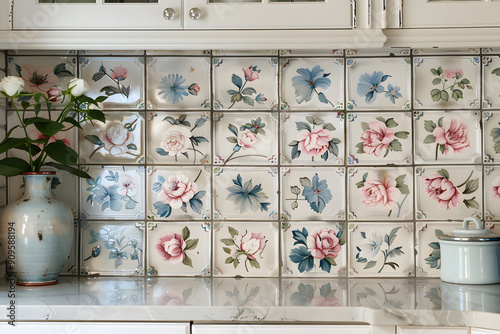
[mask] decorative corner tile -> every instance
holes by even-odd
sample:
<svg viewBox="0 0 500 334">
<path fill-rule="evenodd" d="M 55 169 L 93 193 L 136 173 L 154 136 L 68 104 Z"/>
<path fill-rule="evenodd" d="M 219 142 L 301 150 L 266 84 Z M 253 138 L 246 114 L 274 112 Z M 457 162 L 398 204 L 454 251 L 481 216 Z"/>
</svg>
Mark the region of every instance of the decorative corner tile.
<svg viewBox="0 0 500 334">
<path fill-rule="evenodd" d="M 232 278 L 216 278 L 213 280 L 214 290 L 214 299 L 213 306 L 220 306 L 247 307 L 260 307 L 279 306 L 279 278 L 247 278 L 243 280 L 236 280 Z M 266 314 L 261 315 L 263 319 Z M 257 312 L 260 310 L 254 310 Z M 267 313 L 267 311 L 261 310 Z"/>
<path fill-rule="evenodd" d="M 427 111 L 416 114 L 414 118 L 415 158 L 415 163 L 431 163 L 435 164 L 450 163 L 454 164 L 467 163 L 479 163 L 481 160 L 481 128 L 480 121 L 481 113 L 474 111 L 453 111 L 449 112 L 433 111 Z"/>
<path fill-rule="evenodd" d="M 147 298 L 148 302 L 148 305 L 163 306 L 172 306 L 176 307 L 183 306 L 211 306 L 210 299 L 210 282 L 202 278 L 148 278 L 149 285 Z"/>
<path fill-rule="evenodd" d="M 94 98 L 104 95 L 108 97 L 104 103 L 105 109 L 144 109 L 144 57 L 91 57 L 80 57 L 80 75 L 90 86 L 87 96 Z"/>
<path fill-rule="evenodd" d="M 480 83 L 480 56 L 462 57 L 456 56 L 454 57 L 449 56 L 445 57 L 417 57 L 413 59 L 414 69 L 414 109 L 479 109 L 479 105 L 480 91 L 479 87 Z"/>
<path fill-rule="evenodd" d="M 351 102 L 354 109 L 360 110 L 381 109 L 385 110 L 398 109 L 406 109 L 407 102 L 411 100 L 411 58 L 392 58 L 373 58 L 347 59 L 347 100 Z"/>
<path fill-rule="evenodd" d="M 129 275 L 140 274 L 143 272 L 144 254 L 144 227 L 144 223 L 130 222 L 104 222 L 94 221 L 92 222 L 82 221 L 80 234 L 81 246 L 81 268 L 85 270 L 89 275 L 94 273 L 106 275 Z"/>
<path fill-rule="evenodd" d="M 349 276 L 366 276 L 409 277 L 415 276 L 414 269 L 414 238 L 413 223 L 403 223 L 399 224 L 391 223 L 349 223 Z"/>
<path fill-rule="evenodd" d="M 234 113 L 226 112 L 218 115 L 214 122 L 214 164 L 221 165 L 256 164 L 277 164 L 278 148 L 278 119 L 277 113 L 252 113 L 250 116 L 245 113 Z"/>
<path fill-rule="evenodd" d="M 410 310 L 415 308 L 415 284 L 410 280 L 395 279 L 383 281 L 382 282 L 378 279 L 353 279 L 349 281 L 349 307 L 357 307 L 361 306 L 373 309 L 385 310 L 390 309 Z"/>
<path fill-rule="evenodd" d="M 148 194 L 148 218 L 159 220 L 167 219 L 188 220 L 201 220 L 210 219 L 210 200 L 211 196 L 210 185 L 210 171 L 209 167 L 204 168 L 196 167 L 183 167 L 181 171 L 176 167 L 162 167 L 158 166 L 154 167 L 150 166 L 147 171 L 148 175 L 147 196 Z"/>
<path fill-rule="evenodd" d="M 81 198 L 80 202 L 81 218 L 100 219 L 145 219 L 145 214 L 144 167 L 140 166 L 81 166 L 82 170 L 86 171 L 93 179 L 87 179 L 81 178 Z"/>
<path fill-rule="evenodd" d="M 175 223 L 155 223 L 153 228 L 148 229 L 148 266 L 149 270 L 154 270 L 159 276 L 190 276 L 201 275 L 206 276 L 211 274 L 210 266 L 211 252 L 210 242 L 211 236 L 210 229 L 204 228 L 203 223 L 197 222 Z"/>
<path fill-rule="evenodd" d="M 288 307 L 292 306 L 301 307 L 338 307 L 347 306 L 347 281 L 339 279 L 335 280 L 317 279 L 302 279 L 283 279 L 282 282 L 283 298 L 282 305 Z"/>
<path fill-rule="evenodd" d="M 163 112 L 151 112 L 147 114 L 148 124 L 148 136 L 146 139 L 148 160 L 154 163 L 187 164 L 209 164 L 211 160 L 211 135 L 210 114 L 205 112 L 186 112 L 182 113 L 176 112 L 167 113 Z"/>
<path fill-rule="evenodd" d="M 157 57 L 153 58 L 148 58 L 147 66 L 148 78 L 148 100 L 149 108 L 156 109 L 198 109 L 209 108 L 210 104 L 210 58 L 204 57 Z"/>
<path fill-rule="evenodd" d="M 346 260 L 346 247 L 347 234 L 345 223 L 335 223 L 327 222 L 323 223 L 310 221 L 303 223 L 282 223 L 282 276 L 318 276 L 341 277 L 346 276 L 346 269 L 347 265 Z"/>
<path fill-rule="evenodd" d="M 79 156 L 82 163 L 136 163 L 141 162 L 144 157 L 144 114 L 141 112 L 111 112 L 106 115 L 106 124 L 98 121 L 88 122 L 82 126 L 83 131 L 80 132 Z"/>
<path fill-rule="evenodd" d="M 231 219 L 274 220 L 278 219 L 278 173 L 277 168 L 269 168 L 257 167 L 253 168 L 243 167 L 216 167 L 214 170 L 214 209 L 218 216 L 217 219 Z"/>
<path fill-rule="evenodd" d="M 482 215 L 482 170 L 481 166 L 468 166 L 419 167 L 417 167 L 415 173 L 415 188 L 416 206 L 415 210 L 421 214 L 415 218 L 430 220 L 451 220 L 455 219 L 459 220 L 469 216 L 478 216 L 480 219 Z"/>
<path fill-rule="evenodd" d="M 405 220 L 413 218 L 413 173 L 412 168 L 407 167 L 391 168 L 366 168 L 355 168 L 349 169 L 348 178 L 348 193 L 347 198 L 349 217 L 350 220 Z"/>
<path fill-rule="evenodd" d="M 250 109 L 270 109 L 277 105 L 277 76 L 278 58 L 231 58 L 213 58 L 213 82 L 215 101 L 218 105 L 220 109 L 227 110 L 231 109 L 235 110 Z"/>
<path fill-rule="evenodd" d="M 344 60 L 341 58 L 288 58 L 282 60 L 281 67 L 281 105 L 287 105 L 290 110 L 302 110 L 306 109 L 313 110 L 322 110 L 343 109 L 344 101 Z"/>
<path fill-rule="evenodd" d="M 281 112 L 281 160 L 283 164 L 316 165 L 338 165 L 343 164 L 344 148 L 344 112 L 330 113 L 285 113 Z"/>
<path fill-rule="evenodd" d="M 344 167 L 332 168 L 312 168 L 292 167 L 292 168 L 281 168 L 282 180 L 281 201 L 282 211 L 289 219 L 296 220 L 307 220 L 316 219 L 321 220 L 344 219 L 345 214 L 345 171 Z"/>
<path fill-rule="evenodd" d="M 218 229 L 214 231 L 213 247 L 214 257 L 214 276 L 247 276 L 278 277 L 279 273 L 278 262 L 279 264 L 279 231 L 276 223 L 260 222 L 244 223 L 233 222 L 229 223 L 220 223 Z"/>
<path fill-rule="evenodd" d="M 347 123 L 348 129 L 348 156 L 352 158 L 349 163 L 358 164 L 386 165 L 390 164 L 405 165 L 412 163 L 412 125 L 411 112 L 385 113 L 386 114 L 361 112 L 363 113 L 351 113 Z"/>
</svg>

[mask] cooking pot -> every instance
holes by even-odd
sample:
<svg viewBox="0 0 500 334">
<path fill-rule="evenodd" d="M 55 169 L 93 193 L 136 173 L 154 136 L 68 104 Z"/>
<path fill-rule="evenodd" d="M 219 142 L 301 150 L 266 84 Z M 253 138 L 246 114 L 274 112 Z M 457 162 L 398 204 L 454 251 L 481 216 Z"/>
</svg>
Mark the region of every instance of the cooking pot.
<svg viewBox="0 0 500 334">
<path fill-rule="evenodd" d="M 469 217 L 463 220 L 463 229 L 454 229 L 450 235 L 444 234 L 438 236 L 440 245 L 441 257 L 441 279 L 446 282 L 464 284 L 493 284 L 500 283 L 500 236 L 493 233 L 489 230 L 483 229 L 480 220 L 474 217 Z M 469 229 L 469 222 L 474 222 L 477 229 Z"/>
</svg>

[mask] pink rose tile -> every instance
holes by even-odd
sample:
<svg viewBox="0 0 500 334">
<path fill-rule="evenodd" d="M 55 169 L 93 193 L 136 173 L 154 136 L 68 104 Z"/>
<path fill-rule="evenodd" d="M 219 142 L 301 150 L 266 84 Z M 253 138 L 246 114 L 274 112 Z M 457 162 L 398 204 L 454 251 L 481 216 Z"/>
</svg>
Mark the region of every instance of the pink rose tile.
<svg viewBox="0 0 500 334">
<path fill-rule="evenodd" d="M 481 65 L 479 56 L 462 57 L 458 56 L 445 56 L 441 57 L 434 56 L 430 57 L 416 57 L 413 59 L 414 77 L 414 109 L 478 109 L 479 107 L 480 88 L 479 90 Z"/>
<path fill-rule="evenodd" d="M 291 222 L 282 222 L 282 275 L 295 277 L 300 276 L 317 276 L 340 277 L 346 276 L 347 232 L 345 227 L 345 223 L 338 223 L 326 222 L 324 223 L 311 221 L 303 223 Z"/>
<path fill-rule="evenodd" d="M 182 113 L 176 112 L 147 112 L 148 128 L 148 137 L 146 141 L 148 153 L 147 152 L 148 163 L 199 164 L 209 164 L 211 153 L 211 135 L 210 114 L 203 112 L 186 112 Z"/>
<path fill-rule="evenodd" d="M 104 103 L 105 109 L 144 109 L 144 58 L 140 57 L 97 57 L 89 56 L 79 58 L 80 66 L 80 77 L 86 81 L 89 85 L 89 91 L 85 94 L 93 99 L 99 96 L 107 96 L 108 98 Z"/>
<path fill-rule="evenodd" d="M 348 219 L 353 220 L 404 220 L 413 218 L 413 175 L 412 168 L 406 167 L 392 168 L 348 168 L 348 194 L 347 198 L 348 208 Z"/>
<path fill-rule="evenodd" d="M 210 107 L 210 58 L 204 57 L 147 57 L 148 103 L 148 109 L 205 109 Z"/>
<path fill-rule="evenodd" d="M 208 224 L 189 222 L 181 223 L 177 222 L 161 223 L 160 222 L 150 224 L 148 230 L 148 274 L 153 274 L 163 276 L 191 276 L 200 275 L 205 276 L 211 274 L 210 265 L 211 252 L 210 251 L 210 225 Z"/>
<path fill-rule="evenodd" d="M 450 112 L 432 111 L 414 112 L 415 154 L 415 163 L 432 163 L 436 164 L 449 163 L 459 164 L 460 163 L 478 163 L 481 159 L 481 140 L 480 113 L 473 111 L 454 111 Z"/>
<path fill-rule="evenodd" d="M 236 280 L 232 278 L 213 278 L 214 294 L 213 306 L 254 307 L 279 306 L 279 278 L 247 278 L 244 280 Z M 256 308 L 255 313 L 262 312 L 262 316 L 264 318 L 266 311 L 257 309 Z"/>
<path fill-rule="evenodd" d="M 281 112 L 281 158 L 282 164 L 317 165 L 339 165 L 343 163 L 344 151 L 344 112 L 332 113 L 323 113 L 319 112 L 309 113 L 287 113 Z"/>
<path fill-rule="evenodd" d="M 489 220 L 500 220 L 500 166 L 485 166 L 483 175 L 484 179 L 484 196 L 485 216 L 485 220 L 487 216 Z"/>
<path fill-rule="evenodd" d="M 412 127 L 411 112 L 377 113 L 348 113 L 347 117 L 348 135 L 348 150 L 347 154 L 348 164 L 369 164 L 376 165 L 399 164 L 410 164 L 412 161 Z"/>
<path fill-rule="evenodd" d="M 482 170 L 481 166 L 444 166 L 440 167 L 417 167 L 415 170 L 415 176 L 416 218 L 420 220 L 445 220 L 454 219 L 461 220 L 465 217 L 472 216 L 482 216 Z"/>
<path fill-rule="evenodd" d="M 226 58 L 213 58 L 214 108 L 226 110 L 230 109 L 234 110 L 263 109 L 268 110 L 277 106 L 277 78 L 278 58 L 264 58 L 256 57 L 232 58 L 228 57 Z"/>
<path fill-rule="evenodd" d="M 148 277 L 148 284 L 147 295 L 148 305 L 181 307 L 184 306 L 211 306 L 210 298 L 211 292 L 210 282 L 203 278 L 195 278 L 185 277 L 181 279 L 177 278 L 153 277 Z"/>
<path fill-rule="evenodd" d="M 215 276 L 243 276 L 278 277 L 279 273 L 278 262 L 279 264 L 279 229 L 277 221 L 273 223 L 265 222 L 239 223 L 235 222 L 227 223 L 215 223 L 213 237 L 214 266 L 213 271 Z"/>
<path fill-rule="evenodd" d="M 211 196 L 210 185 L 210 168 L 190 167 L 184 167 L 180 170 L 178 167 L 149 166 L 147 169 L 147 174 L 148 218 L 158 220 L 203 220 L 210 219 L 210 200 Z"/>
<path fill-rule="evenodd" d="M 320 168 L 311 168 L 297 167 L 287 168 L 283 167 L 281 170 L 281 212 L 287 219 L 296 220 L 320 220 L 345 219 L 345 171 L 344 167 L 330 168 L 332 167 Z"/>
<path fill-rule="evenodd" d="M 283 58 L 281 62 L 281 109 L 300 110 L 322 110 L 343 109 L 344 103 L 344 59 L 340 58 Z"/>
<path fill-rule="evenodd" d="M 85 163 L 132 163 L 136 162 L 140 163 L 144 161 L 144 112 L 108 112 L 106 115 L 106 123 L 96 121 L 85 123 L 82 127 L 83 131 L 80 131 L 79 146 L 79 152 L 80 162 Z"/>
<path fill-rule="evenodd" d="M 413 223 L 388 224 L 386 223 L 349 223 L 349 277 L 360 276 L 410 277 L 415 275 L 414 270 L 414 236 Z"/>
<path fill-rule="evenodd" d="M 219 165 L 225 165 L 258 164 L 262 165 L 273 164 L 277 164 L 278 148 L 278 117 L 277 113 L 236 113 L 227 112 L 223 113 L 215 113 L 214 118 L 214 164 Z"/>
<path fill-rule="evenodd" d="M 302 278 L 298 279 L 290 279 L 282 280 L 282 305 L 288 307 L 336 307 L 347 306 L 347 280 L 318 279 L 318 278 L 313 279 Z"/>
<path fill-rule="evenodd" d="M 498 163 L 500 160 L 500 118 L 500 111 L 484 111 L 482 115 L 483 127 L 482 127 L 484 159 L 482 160 L 486 163 Z"/>
</svg>

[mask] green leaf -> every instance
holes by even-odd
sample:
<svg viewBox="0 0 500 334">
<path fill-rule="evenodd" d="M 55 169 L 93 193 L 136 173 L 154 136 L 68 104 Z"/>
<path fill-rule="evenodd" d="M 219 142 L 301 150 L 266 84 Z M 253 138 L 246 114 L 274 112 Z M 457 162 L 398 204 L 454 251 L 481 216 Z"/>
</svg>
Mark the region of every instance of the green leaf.
<svg viewBox="0 0 500 334">
<path fill-rule="evenodd" d="M 76 127 L 80 129 L 82 129 L 82 128 L 79 122 L 75 119 L 71 117 L 67 117 L 62 121 L 68 123 L 69 123 Z"/>
<path fill-rule="evenodd" d="M 46 165 L 51 166 L 53 167 L 62 170 L 66 171 L 76 176 L 88 179 L 91 179 L 92 177 L 90 175 L 83 171 L 79 169 L 68 166 L 54 162 L 47 162 L 43 164 Z"/>
<path fill-rule="evenodd" d="M 297 195 L 301 194 L 300 193 L 300 188 L 296 186 L 292 186 L 290 187 L 291 189 L 292 194 Z"/>
<path fill-rule="evenodd" d="M 251 87 L 246 87 L 248 88 L 244 88 L 241 93 L 244 95 L 250 95 L 255 94 L 257 93 L 255 89 Z"/>
<path fill-rule="evenodd" d="M 431 134 L 427 136 L 426 137 L 423 142 L 426 144 L 435 143 L 435 139 L 434 135 Z"/>
<path fill-rule="evenodd" d="M 424 129 L 428 132 L 433 132 L 433 131 L 436 126 L 436 124 L 431 120 L 425 120 L 424 123 Z"/>
<path fill-rule="evenodd" d="M 36 122 L 35 125 L 38 131 L 39 131 L 44 135 L 47 137 L 52 137 L 64 128 L 64 124 L 57 122 L 48 120 L 48 122 Z"/>
<path fill-rule="evenodd" d="M 385 124 L 387 128 L 393 128 L 398 126 L 399 125 L 396 121 L 395 122 L 393 118 L 390 118 L 386 120 Z"/>
<path fill-rule="evenodd" d="M 330 131 L 334 131 L 335 129 L 335 127 L 330 123 L 324 123 L 322 127 L 324 128 L 322 129 L 326 129 Z"/>
<path fill-rule="evenodd" d="M 233 238 L 238 235 L 239 235 L 239 232 L 234 228 L 229 226 L 228 229 L 229 232 L 232 238 Z"/>
<path fill-rule="evenodd" d="M 441 83 L 442 80 L 439 78 L 435 78 L 432 82 L 433 85 L 437 85 Z"/>
<path fill-rule="evenodd" d="M 234 246 L 235 244 L 234 240 L 232 239 L 226 238 L 221 239 L 219 240 L 227 246 Z"/>
<path fill-rule="evenodd" d="M 473 180 L 469 180 L 466 184 L 465 189 L 463 192 L 463 194 L 469 194 L 474 192 L 478 189 L 479 185 L 479 179 L 475 179 Z"/>
<path fill-rule="evenodd" d="M 190 239 L 192 240 L 187 240 L 186 243 L 185 251 L 195 249 L 199 242 L 199 239 Z"/>
<path fill-rule="evenodd" d="M 336 258 L 327 256 L 326 258 L 325 256 L 325 260 L 326 260 L 333 266 L 337 266 L 336 261 L 335 263 L 335 259 Z"/>
<path fill-rule="evenodd" d="M 105 96 L 97 96 L 99 97 L 95 98 L 95 102 L 98 103 L 102 103 L 109 97 Z"/>
<path fill-rule="evenodd" d="M 439 151 L 442 153 L 440 154 L 444 154 L 445 149 L 445 145 L 439 145 Z"/>
<path fill-rule="evenodd" d="M 77 163 L 78 155 L 75 151 L 64 144 L 64 142 L 58 140 L 51 143 L 46 146 L 45 150 L 48 156 L 57 162 L 66 165 L 76 165 Z"/>
<path fill-rule="evenodd" d="M 21 105 L 23 109 L 23 110 L 27 110 L 29 108 L 30 104 L 28 101 L 22 101 Z"/>
<path fill-rule="evenodd" d="M 433 89 L 430 94 L 431 94 L 432 100 L 436 102 L 440 100 L 441 98 L 441 91 L 438 89 Z"/>
<path fill-rule="evenodd" d="M 362 181 L 360 181 L 356 183 L 356 187 L 359 188 L 363 187 L 365 182 L 363 179 Z"/>
<path fill-rule="evenodd" d="M 370 123 L 365 122 L 361 122 L 361 127 L 363 131 L 369 130 L 370 129 L 369 124 Z"/>
<path fill-rule="evenodd" d="M 87 112 L 88 116 L 90 119 L 94 119 L 102 122 L 105 123 L 105 117 L 104 113 L 100 110 L 94 109 L 89 109 Z"/>
<path fill-rule="evenodd" d="M 100 140 L 98 136 L 94 135 L 86 135 L 84 138 L 89 141 L 95 145 L 101 146 L 104 145 L 101 140 Z"/>
<path fill-rule="evenodd" d="M 479 209 L 479 205 L 477 201 L 475 201 L 475 197 L 474 197 L 470 199 L 464 199 L 463 202 L 466 206 L 468 208 L 470 208 Z"/>
<path fill-rule="evenodd" d="M 225 261 L 226 264 L 229 264 L 233 262 L 234 260 L 234 258 L 232 257 L 227 257 Z"/>
<path fill-rule="evenodd" d="M 251 266 L 256 268 L 259 269 L 260 269 L 260 265 L 257 260 L 253 259 L 249 260 L 249 262 Z"/>
<path fill-rule="evenodd" d="M 309 123 L 314 125 L 315 124 L 315 120 L 314 117 L 310 116 L 307 116 L 306 119 Z"/>
<path fill-rule="evenodd" d="M 251 97 L 245 96 L 243 96 L 243 101 L 246 105 L 247 104 L 251 106 L 254 106 L 254 101 Z"/>
<path fill-rule="evenodd" d="M 300 184 L 304 187 L 312 187 L 312 184 L 310 179 L 306 177 L 302 177 L 298 180 L 300 180 Z"/>
<path fill-rule="evenodd" d="M 181 232 L 182 238 L 185 242 L 188 238 L 189 240 L 190 235 L 190 231 L 188 227 L 186 225 L 182 230 Z"/>
<path fill-rule="evenodd" d="M 224 252 L 227 252 L 225 253 L 230 254 L 231 253 L 231 249 L 227 247 L 223 247 Z"/>
<path fill-rule="evenodd" d="M 437 173 L 443 177 L 447 179 L 449 179 L 450 176 L 449 175 L 448 171 L 444 169 L 441 169 L 440 171 L 439 169 Z"/>
<path fill-rule="evenodd" d="M 34 109 L 35 115 L 38 115 L 41 110 L 41 105 L 40 103 L 36 103 L 34 106 Z"/>
<path fill-rule="evenodd" d="M 401 194 L 405 195 L 410 193 L 410 191 L 408 185 L 404 184 L 395 187 L 399 190 L 400 190 Z"/>
<path fill-rule="evenodd" d="M 491 73 L 492 74 L 496 74 L 494 75 L 500 76 L 500 68 L 498 68 L 494 69 Z"/>
<path fill-rule="evenodd" d="M 363 145 L 364 145 L 363 142 L 358 143 L 355 147 L 359 148 L 358 149 L 356 153 L 360 154 L 364 154 Z"/>
<path fill-rule="evenodd" d="M 0 144 L 0 154 L 1 154 L 11 149 L 15 149 L 15 148 L 24 150 L 28 150 L 28 145 L 30 145 L 29 141 L 25 138 L 10 138 L 6 137 Z M 24 146 L 24 148 L 20 147 Z"/>
<path fill-rule="evenodd" d="M 242 97 L 243 96 L 239 93 L 235 93 L 237 94 L 233 94 L 231 97 L 231 100 L 229 101 L 233 102 L 237 102 L 241 101 Z"/>
<path fill-rule="evenodd" d="M 24 172 L 32 171 L 30 166 L 29 163 L 19 158 L 13 157 L 8 157 L 1 160 L 0 161 L 0 175 L 9 176 L 14 176 Z"/>
<path fill-rule="evenodd" d="M 470 84 L 470 81 L 468 79 L 464 78 L 460 81 L 462 84 L 468 85 L 466 84 Z"/>
<path fill-rule="evenodd" d="M 457 89 L 454 89 L 452 92 L 452 98 L 456 101 L 458 101 L 458 99 L 463 98 L 463 94 L 461 90 Z"/>
<path fill-rule="evenodd" d="M 402 144 L 398 141 L 400 140 L 395 139 L 389 144 L 388 148 L 389 150 L 398 152 L 402 151 Z"/>
<path fill-rule="evenodd" d="M 441 90 L 440 95 L 441 99 L 444 101 L 448 101 L 449 99 L 449 95 L 447 91 L 443 90 Z"/>
<path fill-rule="evenodd" d="M 405 174 L 398 176 L 395 180 L 397 184 L 396 186 L 400 186 L 404 184 L 404 181 L 406 177 L 406 174 Z"/>
<path fill-rule="evenodd" d="M 320 118 L 316 118 L 315 120 L 314 118 L 314 125 L 322 125 L 324 122 L 324 120 Z"/>
<path fill-rule="evenodd" d="M 443 74 L 443 70 L 441 66 L 439 66 L 439 68 L 437 70 L 438 75 L 439 75 Z"/>
<path fill-rule="evenodd" d="M 433 68 L 431 69 L 430 70 L 432 74 L 437 76 L 438 75 L 439 75 L 437 70 Z"/>
<path fill-rule="evenodd" d="M 184 253 L 185 256 L 183 261 L 181 262 L 185 265 L 191 267 L 193 267 L 191 258 L 186 254 Z"/>
<path fill-rule="evenodd" d="M 377 263 L 376 261 L 370 261 L 365 265 L 364 269 L 369 269 L 374 267 Z"/>
<path fill-rule="evenodd" d="M 237 144 L 238 143 L 238 139 L 235 137 L 226 137 L 227 140 L 231 143 Z"/>
<path fill-rule="evenodd" d="M 398 131 L 400 132 L 395 132 L 395 137 L 402 139 L 407 139 L 409 135 L 409 132 L 405 131 Z"/>
<path fill-rule="evenodd" d="M 383 123 L 387 122 L 386 121 L 384 118 L 379 116 L 380 117 L 376 117 L 377 120 Z"/>
<path fill-rule="evenodd" d="M 444 117 L 440 117 L 438 120 L 438 125 L 439 127 L 443 127 L 443 121 Z"/>
</svg>

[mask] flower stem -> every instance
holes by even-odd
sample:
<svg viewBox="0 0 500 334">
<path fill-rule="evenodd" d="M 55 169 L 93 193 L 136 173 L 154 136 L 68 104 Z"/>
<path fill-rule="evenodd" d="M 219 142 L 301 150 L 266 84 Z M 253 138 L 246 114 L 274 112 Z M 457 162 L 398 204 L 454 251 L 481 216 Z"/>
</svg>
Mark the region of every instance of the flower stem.
<svg viewBox="0 0 500 334">
<path fill-rule="evenodd" d="M 436 160 L 438 159 L 439 148 L 439 144 L 436 144 L 435 161 Z"/>
<path fill-rule="evenodd" d="M 397 219 L 398 217 L 399 219 L 400 213 L 400 212 L 402 208 L 404 202 L 408 196 L 410 194 L 406 194 L 406 195 L 402 201 L 400 202 L 402 203 L 397 203 L 398 207 Z"/>
<path fill-rule="evenodd" d="M 239 158 L 250 157 L 258 157 L 267 158 L 267 156 L 263 155 L 243 155 L 231 158 L 236 152 L 236 151 L 232 153 L 225 162 L 224 165 L 231 160 L 234 160 Z"/>
<path fill-rule="evenodd" d="M 26 138 L 28 139 L 27 127 L 25 123 L 24 122 L 24 114 L 25 110 L 23 108 L 23 118 L 21 118 L 19 111 L 13 97 L 11 97 L 11 100 L 14 107 L 17 115 L 25 134 Z M 29 142 L 27 146 L 29 155 L 30 162 L 30 166 L 33 172 L 33 163 L 31 147 L 31 142 L 30 144 Z"/>
<path fill-rule="evenodd" d="M 464 186 L 470 179 L 471 178 L 474 171 L 471 171 L 471 172 L 466 180 L 461 184 L 456 187 L 458 188 Z"/>
<path fill-rule="evenodd" d="M 335 109 L 336 108 L 334 104 L 328 99 L 327 98 L 328 103 Z M 317 88 L 315 86 L 313 89 L 318 96 L 319 96 L 319 92 L 315 89 Z M 326 99 L 326 96 L 325 97 Z"/>
<path fill-rule="evenodd" d="M 102 146 L 97 147 L 91 154 L 89 157 L 90 160 L 96 152 L 97 153 L 100 149 L 104 147 L 104 145 L 100 145 Z"/>
<path fill-rule="evenodd" d="M 248 81 L 247 79 L 246 79 L 242 86 L 239 88 L 239 92 L 238 92 L 242 97 L 242 94 L 241 93 L 244 87 Z M 230 107 L 227 108 L 230 109 L 233 107 L 236 102 L 235 100 L 230 106 Z"/>
<path fill-rule="evenodd" d="M 200 176 L 202 172 L 202 170 L 200 170 L 198 174 L 194 180 L 193 182 L 196 182 Z"/>
</svg>

